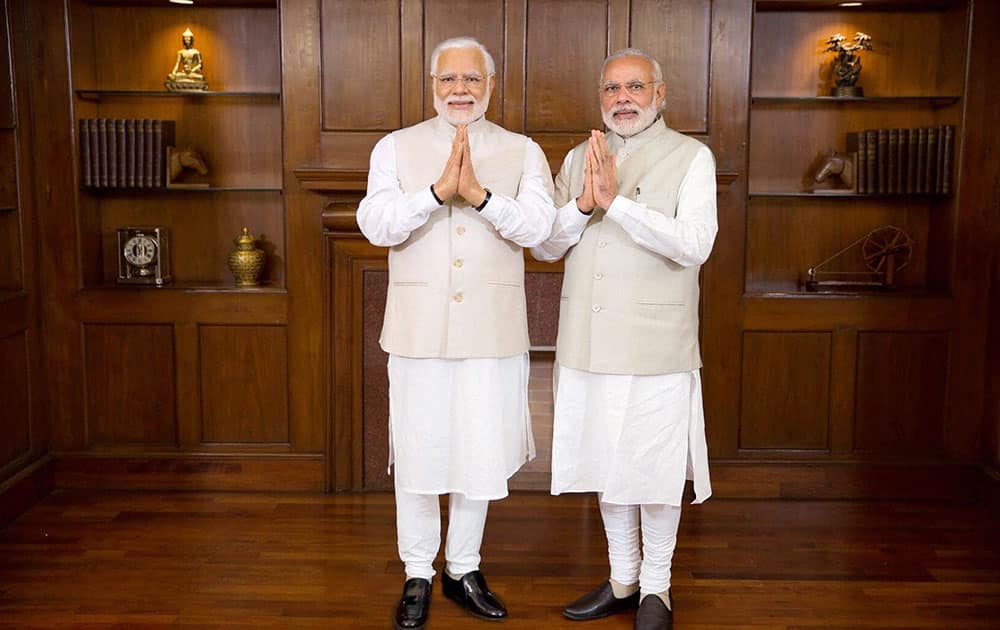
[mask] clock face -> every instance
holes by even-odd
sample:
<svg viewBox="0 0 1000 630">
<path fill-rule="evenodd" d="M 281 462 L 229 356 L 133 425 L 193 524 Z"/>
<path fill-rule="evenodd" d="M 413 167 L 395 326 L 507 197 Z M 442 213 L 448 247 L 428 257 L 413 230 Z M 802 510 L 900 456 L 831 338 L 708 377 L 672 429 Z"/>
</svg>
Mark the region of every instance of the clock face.
<svg viewBox="0 0 1000 630">
<path fill-rule="evenodd" d="M 144 266 L 149 264 L 155 260 L 157 251 L 157 245 L 155 241 L 149 237 L 141 235 L 137 235 L 129 239 L 125 244 L 123 254 L 125 258 L 130 264 L 138 266 Z"/>
</svg>

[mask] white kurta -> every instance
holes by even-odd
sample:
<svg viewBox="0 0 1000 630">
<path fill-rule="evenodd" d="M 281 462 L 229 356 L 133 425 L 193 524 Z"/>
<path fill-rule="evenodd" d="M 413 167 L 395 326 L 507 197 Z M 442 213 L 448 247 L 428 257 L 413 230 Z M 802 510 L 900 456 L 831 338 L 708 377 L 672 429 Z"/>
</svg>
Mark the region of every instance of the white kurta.
<svg viewBox="0 0 1000 630">
<path fill-rule="evenodd" d="M 685 479 L 693 479 L 697 504 L 711 496 L 700 371 L 647 376 L 602 374 L 556 366 L 551 493 L 597 491 L 606 503 L 680 505 Z M 717 232 L 716 195 L 714 160 L 708 147 L 697 153 L 680 185 L 676 217 L 668 217 L 631 199 L 619 195 L 608 209 L 606 218 L 617 222 L 637 244 L 685 266 L 700 265 L 708 258 Z M 579 241 L 590 217 L 580 213 L 573 199 L 560 209 L 550 238 L 531 252 L 541 260 L 557 260 Z M 633 148 L 627 139 L 623 144 L 609 147 L 619 163 Z M 569 155 L 561 168 L 570 169 Z"/>
<path fill-rule="evenodd" d="M 472 499 L 498 499 L 507 496 L 507 479 L 535 455 L 528 405 L 528 356 L 524 353 L 510 357 L 465 359 L 410 358 L 394 355 L 389 357 L 390 466 L 395 465 L 395 487 L 416 494 L 461 493 Z M 402 243 L 439 208 L 429 188 L 404 195 L 397 177 L 395 143 L 390 134 L 379 141 L 372 152 L 367 197 L 358 208 L 358 223 L 366 237 L 375 245 L 388 247 Z M 538 145 L 530 140 L 523 163 L 523 172 L 516 199 L 494 194 L 481 213 L 503 237 L 523 247 L 535 246 L 548 235 L 552 220 L 551 179 L 545 157 Z"/>
</svg>

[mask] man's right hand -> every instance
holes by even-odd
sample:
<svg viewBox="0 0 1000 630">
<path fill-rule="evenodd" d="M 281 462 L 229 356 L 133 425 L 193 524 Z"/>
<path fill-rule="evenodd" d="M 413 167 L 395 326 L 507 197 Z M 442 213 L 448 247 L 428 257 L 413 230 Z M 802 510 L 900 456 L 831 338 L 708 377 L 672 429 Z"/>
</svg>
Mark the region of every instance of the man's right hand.
<svg viewBox="0 0 1000 630">
<path fill-rule="evenodd" d="M 590 214 L 596 205 L 596 201 L 594 196 L 593 167 L 588 143 L 588 147 L 585 158 L 584 186 L 581 194 L 576 200 L 577 206 L 580 211 L 585 214 Z"/>
<path fill-rule="evenodd" d="M 464 140 L 465 134 L 460 133 L 461 127 L 456 132 L 451 152 L 442 174 L 438 180 L 433 185 L 434 192 L 440 200 L 446 203 L 455 196 L 458 190 L 464 146 Z"/>
</svg>

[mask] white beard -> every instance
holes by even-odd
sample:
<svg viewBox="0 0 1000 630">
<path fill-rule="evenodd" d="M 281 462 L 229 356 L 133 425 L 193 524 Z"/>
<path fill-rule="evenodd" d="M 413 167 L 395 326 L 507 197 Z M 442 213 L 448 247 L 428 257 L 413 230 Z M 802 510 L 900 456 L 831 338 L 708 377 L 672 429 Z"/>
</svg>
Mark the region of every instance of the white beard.
<svg viewBox="0 0 1000 630">
<path fill-rule="evenodd" d="M 478 100 L 471 95 L 467 95 L 459 97 L 449 96 L 445 99 L 441 99 L 435 92 L 434 97 L 434 107 L 436 112 L 450 124 L 454 126 L 463 125 L 467 125 L 475 121 L 484 116 L 488 107 L 491 95 L 491 90 L 487 89 L 482 99 Z M 467 112 L 453 112 L 448 109 L 448 102 L 457 101 L 466 101 L 471 100 L 473 104 L 472 109 Z"/>
<path fill-rule="evenodd" d="M 608 111 L 602 111 L 602 117 L 604 122 L 607 127 L 622 137 L 630 137 L 645 130 L 655 121 L 659 113 L 654 102 L 644 109 L 634 105 L 617 106 Z M 613 114 L 617 111 L 629 111 L 629 110 L 638 112 L 638 116 L 631 120 L 617 120 L 613 118 Z"/>
</svg>

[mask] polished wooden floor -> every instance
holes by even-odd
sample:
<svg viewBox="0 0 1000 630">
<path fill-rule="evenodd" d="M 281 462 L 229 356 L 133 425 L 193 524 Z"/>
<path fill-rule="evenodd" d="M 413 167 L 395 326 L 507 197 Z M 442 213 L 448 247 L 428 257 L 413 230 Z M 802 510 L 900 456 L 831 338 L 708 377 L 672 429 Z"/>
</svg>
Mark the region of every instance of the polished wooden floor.
<svg viewBox="0 0 1000 630">
<path fill-rule="evenodd" d="M 0 532 L 0 628 L 82 628 L 245 625 L 279 627 L 388 628 L 403 572 L 395 553 L 392 495 L 306 495 L 63 491 L 52 494 Z M 685 506 L 673 579 L 677 628 L 829 629 L 1000 628 L 1000 517 L 970 504 L 713 500 L 701 506 Z M 510 618 L 501 625 L 470 619 L 436 591 L 429 628 L 632 628 L 630 615 L 582 624 L 563 620 L 559 606 L 607 577 L 604 539 L 596 506 L 591 497 L 518 494 L 492 506 L 484 544 L 484 573 L 510 609 Z"/>
</svg>

